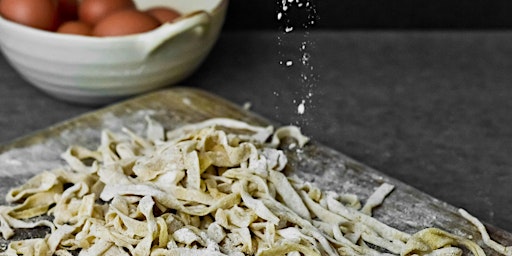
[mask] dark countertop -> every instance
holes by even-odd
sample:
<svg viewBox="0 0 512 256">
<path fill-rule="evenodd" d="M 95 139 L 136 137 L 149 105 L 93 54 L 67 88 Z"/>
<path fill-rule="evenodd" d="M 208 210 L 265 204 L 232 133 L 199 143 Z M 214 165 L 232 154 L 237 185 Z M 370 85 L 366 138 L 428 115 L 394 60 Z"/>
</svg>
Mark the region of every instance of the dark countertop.
<svg viewBox="0 0 512 256">
<path fill-rule="evenodd" d="M 182 84 L 207 90 L 241 105 L 250 101 L 252 111 L 283 124 L 293 123 L 302 126 L 305 133 L 318 141 L 455 206 L 464 208 L 484 221 L 507 230 L 512 231 L 512 103 L 512 32 L 379 32 L 297 31 L 287 34 L 269 31 L 239 32 L 230 31 L 223 33 L 213 52 L 198 72 Z M 6 143 L 15 138 L 94 109 L 94 107 L 73 105 L 53 99 L 26 83 L 0 56 L 0 143 Z M 305 112 L 299 115 L 297 105 L 305 99 Z M 304 52 L 311 56 L 304 65 L 300 61 Z M 289 67 L 284 63 L 292 59 L 293 65 Z M 301 51 L 302 43 L 307 48 Z"/>
</svg>

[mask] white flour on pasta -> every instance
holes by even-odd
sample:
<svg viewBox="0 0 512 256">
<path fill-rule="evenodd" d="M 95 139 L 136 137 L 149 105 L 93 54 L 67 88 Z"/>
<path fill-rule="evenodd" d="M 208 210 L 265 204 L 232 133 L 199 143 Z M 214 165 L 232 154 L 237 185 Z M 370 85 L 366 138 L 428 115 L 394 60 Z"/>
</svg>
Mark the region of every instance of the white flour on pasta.
<svg viewBox="0 0 512 256">
<path fill-rule="evenodd" d="M 78 145 L 72 146 L 62 155 L 68 166 L 42 172 L 19 187 L 11 189 L 6 198 L 10 205 L 0 207 L 0 232 L 4 238 L 9 239 L 17 228 L 49 227 L 51 232 L 45 237 L 11 242 L 3 254 L 10 255 L 178 255 L 384 255 L 462 255 L 461 245 L 477 255 L 484 255 L 482 248 L 472 241 L 435 228 L 427 228 L 414 234 L 409 234 L 387 226 L 371 216 L 372 208 L 379 205 L 395 187 L 383 183 L 362 205 L 357 197 L 325 191 L 295 177 L 288 177 L 282 172 L 287 165 L 286 155 L 278 148 L 283 138 L 293 138 L 298 148 L 309 142 L 296 126 L 288 126 L 279 128 L 254 126 L 237 120 L 219 118 L 185 126 L 166 132 L 159 123 L 147 117 L 147 134 L 142 137 L 127 129 L 117 133 L 107 130 L 102 132 L 100 146 L 93 150 Z M 510 249 L 488 239 L 484 242 L 499 252 L 510 256 Z M 466 212 L 460 212 L 486 234 L 480 223 Z M 52 215 L 52 220 L 29 221 L 32 217 Z"/>
</svg>

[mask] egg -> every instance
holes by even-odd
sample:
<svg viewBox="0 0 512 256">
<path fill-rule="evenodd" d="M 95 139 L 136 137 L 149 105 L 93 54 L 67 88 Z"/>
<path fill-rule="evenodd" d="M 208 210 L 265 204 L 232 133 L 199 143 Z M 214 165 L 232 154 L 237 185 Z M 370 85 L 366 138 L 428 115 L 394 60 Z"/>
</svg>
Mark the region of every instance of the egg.
<svg viewBox="0 0 512 256">
<path fill-rule="evenodd" d="M 59 26 L 58 30 L 57 28 L 57 33 L 69 34 L 82 35 L 87 36 L 92 35 L 92 26 L 84 22 L 80 21 L 68 21 Z"/>
<path fill-rule="evenodd" d="M 94 27 L 93 31 L 93 35 L 102 37 L 109 36 L 118 36 L 127 35 L 145 32 L 152 30 L 161 25 L 161 24 L 157 19 L 146 13 L 133 9 L 128 9 L 119 11 L 112 14 L 103 19 Z"/>
<path fill-rule="evenodd" d="M 80 4 L 78 11 L 78 15 L 80 20 L 84 22 L 88 23 L 92 25 L 96 24 L 102 19 L 115 12 L 125 9 L 136 9 L 135 3 L 131 0 L 83 0 Z"/>
<path fill-rule="evenodd" d="M 25 25 L 35 28 L 46 30 L 56 30 L 58 14 L 57 9 L 57 2 L 54 0 L 0 0 L 0 14 L 6 19 Z"/>
<path fill-rule="evenodd" d="M 180 17 L 181 17 L 181 13 L 174 9 L 168 7 L 158 6 L 157 7 L 153 7 L 145 11 L 149 14 L 157 19 L 162 23 L 171 22 Z"/>
</svg>

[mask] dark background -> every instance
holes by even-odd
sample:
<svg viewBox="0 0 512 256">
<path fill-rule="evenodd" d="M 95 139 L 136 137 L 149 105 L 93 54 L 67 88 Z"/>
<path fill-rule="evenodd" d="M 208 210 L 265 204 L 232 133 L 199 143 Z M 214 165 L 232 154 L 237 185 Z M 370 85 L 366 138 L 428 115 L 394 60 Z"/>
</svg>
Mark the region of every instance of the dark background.
<svg viewBox="0 0 512 256">
<path fill-rule="evenodd" d="M 449 30 L 494 29 L 505 29 L 512 28 L 512 1 L 506 0 L 477 1 L 473 0 L 295 0 L 287 11 L 288 19 L 300 24 L 297 16 L 304 16 L 304 10 L 298 10 L 297 3 L 308 3 L 316 8 L 309 13 L 314 17 L 315 23 L 312 27 L 318 29 L 409 29 L 434 30 L 445 29 Z M 282 8 L 282 0 L 230 0 L 228 16 L 226 22 L 226 29 L 273 29 L 283 25 L 286 20 L 277 21 L 277 14 Z M 304 20 L 308 17 L 300 17 Z M 302 9 L 307 8 L 303 5 Z"/>
</svg>

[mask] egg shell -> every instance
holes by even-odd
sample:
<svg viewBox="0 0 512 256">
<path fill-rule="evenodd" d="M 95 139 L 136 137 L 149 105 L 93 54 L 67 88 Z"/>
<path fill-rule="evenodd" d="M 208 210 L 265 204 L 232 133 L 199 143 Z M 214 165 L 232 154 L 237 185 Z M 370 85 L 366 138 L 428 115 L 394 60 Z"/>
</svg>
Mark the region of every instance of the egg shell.
<svg viewBox="0 0 512 256">
<path fill-rule="evenodd" d="M 133 9 L 126 9 L 114 13 L 101 20 L 93 29 L 93 35 L 102 37 L 109 36 L 120 36 L 133 34 L 145 32 L 152 30 L 161 25 L 161 24 L 157 19 L 146 13 Z"/>
<path fill-rule="evenodd" d="M 56 0 L 0 0 L 0 14 L 6 19 L 31 27 L 46 30 L 55 30 L 58 22 L 57 8 L 57 4 Z"/>
<path fill-rule="evenodd" d="M 161 23 L 172 22 L 178 18 L 182 16 L 180 12 L 174 9 L 168 7 L 162 6 L 156 6 L 158 7 L 153 7 L 145 11 L 147 13 L 159 20 Z"/>
<path fill-rule="evenodd" d="M 80 20 L 87 23 L 94 25 L 104 18 L 115 12 L 126 9 L 136 9 L 135 3 L 131 0 L 84 0 L 79 4 L 78 15 Z"/>
<path fill-rule="evenodd" d="M 64 23 L 57 29 L 58 34 L 59 33 L 68 34 L 82 35 L 87 36 L 92 35 L 92 26 L 88 24 L 81 21 L 68 21 Z"/>
</svg>

